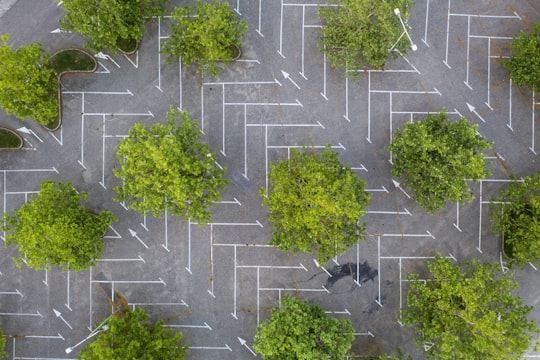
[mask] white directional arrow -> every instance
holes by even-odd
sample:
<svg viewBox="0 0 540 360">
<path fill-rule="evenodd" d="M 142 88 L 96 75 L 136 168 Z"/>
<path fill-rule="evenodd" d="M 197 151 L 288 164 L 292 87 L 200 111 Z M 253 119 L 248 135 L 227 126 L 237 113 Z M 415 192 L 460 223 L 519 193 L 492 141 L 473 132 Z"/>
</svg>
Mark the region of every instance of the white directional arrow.
<svg viewBox="0 0 540 360">
<path fill-rule="evenodd" d="M 52 34 L 71 33 L 72 33 L 71 31 L 67 31 L 60 29 L 62 28 L 58 28 L 56 29 L 55 29 L 49 32 Z"/>
<path fill-rule="evenodd" d="M 149 248 L 137 234 L 135 231 L 129 228 L 130 229 L 128 229 L 132 237 L 134 237 L 139 241 L 140 241 L 143 246 L 148 249 Z"/>
<path fill-rule="evenodd" d="M 30 134 L 34 136 L 42 143 L 43 143 L 43 141 L 33 130 L 26 128 L 28 127 L 23 126 L 23 127 L 17 129 L 17 131 L 27 134 Z"/>
<path fill-rule="evenodd" d="M 114 60 L 111 56 L 102 52 L 98 52 L 98 53 L 94 55 L 97 58 L 109 60 L 115 64 L 119 69 L 120 67 L 120 65 L 115 61 Z"/>
<path fill-rule="evenodd" d="M 243 338 L 238 337 L 238 339 L 241 345 L 242 346 L 246 347 L 253 355 L 254 356 L 256 357 L 257 355 L 247 344 L 246 340 L 242 339 Z"/>
<path fill-rule="evenodd" d="M 296 88 L 300 90 L 301 89 L 297 83 L 291 78 L 289 73 L 288 73 L 283 70 L 281 70 L 282 74 L 284 77 L 284 78 L 289 80 Z"/>
<path fill-rule="evenodd" d="M 57 317 L 63 321 L 71 330 L 73 330 L 72 326 L 63 318 L 61 312 L 55 309 L 53 309 L 54 312 L 56 316 Z"/>
<path fill-rule="evenodd" d="M 411 199 L 411 196 L 404 191 L 406 190 L 403 190 L 399 182 L 393 179 L 392 180 L 392 181 L 395 187 L 401 191 L 407 198 Z"/>
<path fill-rule="evenodd" d="M 470 111 L 476 115 L 481 121 L 485 123 L 486 122 L 475 109 L 475 107 L 467 102 L 466 103 L 466 104 L 469 110 Z"/>
</svg>

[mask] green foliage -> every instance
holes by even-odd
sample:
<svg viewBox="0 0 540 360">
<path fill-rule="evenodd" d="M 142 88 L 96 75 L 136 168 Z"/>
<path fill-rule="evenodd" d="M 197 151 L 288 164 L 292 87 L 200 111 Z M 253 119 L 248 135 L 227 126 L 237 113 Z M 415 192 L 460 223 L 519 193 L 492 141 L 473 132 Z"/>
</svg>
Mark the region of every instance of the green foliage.
<svg viewBox="0 0 540 360">
<path fill-rule="evenodd" d="M 120 44 L 127 40 L 133 40 L 140 42 L 146 29 L 145 24 L 151 16 L 161 16 L 165 10 L 164 5 L 168 0 L 65 0 L 57 0 L 63 2 L 63 7 L 67 14 L 59 21 L 63 30 L 79 32 L 88 39 L 87 47 L 97 52 L 108 49 L 115 54 Z"/>
<path fill-rule="evenodd" d="M 107 321 L 108 329 L 100 332 L 96 340 L 86 346 L 81 352 L 77 359 L 94 360 L 115 360 L 138 359 L 169 360 L 184 360 L 185 353 L 189 346 L 180 344 L 183 333 L 173 331 L 169 328 L 163 328 L 163 322 L 161 319 L 152 325 L 147 323 L 149 316 L 143 309 L 137 309 L 132 312 L 125 312 Z"/>
<path fill-rule="evenodd" d="M 281 300 L 281 307 L 272 309 L 271 317 L 258 325 L 253 347 L 255 351 L 261 354 L 265 360 L 303 360 L 308 359 L 312 360 L 343 359 L 349 350 L 354 339 L 354 330 L 350 320 L 341 320 L 333 318 L 329 318 L 323 309 L 316 305 L 309 305 L 307 301 L 301 301 L 295 298 L 286 297 Z"/>
<path fill-rule="evenodd" d="M 198 70 L 204 74 L 218 75 L 219 71 L 216 62 L 230 60 L 233 56 L 233 45 L 241 47 L 241 39 L 247 27 L 247 22 L 238 18 L 227 2 L 204 3 L 200 0 L 197 0 L 197 6 L 176 7 L 172 15 L 173 22 L 171 25 L 172 33 L 163 45 L 163 51 L 167 56 L 169 62 L 181 59 L 183 64 L 190 66 L 195 63 L 199 64 Z"/>
<path fill-rule="evenodd" d="M 504 236 L 505 252 L 509 257 L 511 265 L 523 266 L 530 262 L 540 266 L 540 171 L 530 176 L 525 177 L 523 182 L 513 182 L 509 184 L 508 188 L 502 191 L 501 195 L 491 207 L 493 211 L 492 219 L 494 231 Z"/>
<path fill-rule="evenodd" d="M 269 219 L 273 223 L 274 229 L 270 244 L 285 252 L 292 251 L 317 252 L 319 262 L 324 263 L 345 251 L 360 240 L 365 231 L 365 224 L 359 224 L 359 218 L 364 215 L 370 196 L 364 189 L 366 182 L 358 177 L 351 169 L 343 166 L 340 162 L 337 154 L 328 148 L 324 148 L 319 155 L 306 149 L 301 152 L 296 149 L 291 150 L 290 159 L 275 162 L 271 164 L 268 176 L 269 182 L 269 194 L 262 188 L 260 194 L 264 197 L 263 204 L 269 207 Z"/>
<path fill-rule="evenodd" d="M 49 56 L 40 44 L 36 43 L 21 47 L 15 51 L 8 45 L 9 35 L 0 36 L 0 104 L 8 114 L 12 114 L 18 118 L 23 119 L 30 116 L 37 122 L 43 125 L 47 125 L 56 121 L 58 117 L 58 81 L 53 69 L 47 63 Z"/>
<path fill-rule="evenodd" d="M 116 217 L 108 210 L 95 214 L 83 208 L 79 201 L 86 198 L 88 194 L 84 192 L 80 194 L 72 187 L 71 183 L 56 182 L 48 180 L 41 183 L 39 193 L 15 211 L 14 215 L 4 214 L 4 223 L 1 228 L 5 231 L 5 243 L 6 247 L 12 244 L 18 245 L 21 258 L 14 259 L 17 265 L 21 267 L 24 258 L 28 267 L 38 270 L 54 265 L 62 266 L 63 270 L 68 270 L 80 271 L 94 265 L 103 248 L 103 236 L 111 224 L 116 221 Z"/>
<path fill-rule="evenodd" d="M 531 33 L 520 32 L 519 36 L 515 37 L 511 43 L 512 57 L 501 61 L 502 65 L 510 70 L 510 76 L 514 83 L 519 86 L 529 86 L 531 90 L 536 91 L 540 90 L 540 23 L 536 23 Z"/>
<path fill-rule="evenodd" d="M 473 196 L 466 179 L 474 181 L 490 176 L 490 172 L 485 167 L 486 163 L 482 150 L 491 148 L 491 144 L 481 136 L 476 133 L 477 125 L 473 125 L 463 118 L 454 122 L 448 121 L 446 113 L 443 111 L 437 114 L 428 114 L 425 120 L 413 123 L 407 123 L 405 129 L 396 131 L 393 142 L 387 149 L 393 153 L 393 160 L 392 175 L 399 177 L 404 177 L 404 183 L 416 192 L 416 200 L 426 211 L 433 213 L 445 206 L 448 200 L 462 203 L 472 200 Z"/>
<path fill-rule="evenodd" d="M 10 355 L 5 351 L 4 351 L 6 343 L 6 339 L 4 336 L 4 334 L 2 329 L 0 326 L 0 359 L 8 357 Z"/>
<path fill-rule="evenodd" d="M 438 257 L 428 265 L 434 280 L 424 281 L 418 280 L 418 276 L 414 275 L 409 278 L 411 289 L 407 297 L 408 308 L 402 310 L 404 324 L 415 326 L 416 338 L 418 346 L 423 346 L 425 342 L 434 344 L 427 353 L 428 358 L 441 360 L 472 359 L 487 359 L 496 360 L 517 359 L 529 348 L 533 333 L 538 331 L 535 323 L 527 318 L 533 307 L 523 305 L 521 298 L 512 294 L 518 285 L 514 280 L 511 272 L 502 273 L 497 265 L 479 262 L 475 260 L 455 265 L 447 258 Z"/>
<path fill-rule="evenodd" d="M 383 68 L 389 56 L 394 54 L 394 49 L 406 54 L 410 44 L 408 38 L 402 35 L 404 31 L 398 16 L 394 12 L 395 7 L 399 9 L 404 23 L 409 17 L 408 8 L 413 5 L 411 0 L 389 0 L 385 1 L 377 0 L 336 0 L 329 6 L 322 6 L 318 8 L 318 17 L 324 22 L 319 44 L 320 51 L 325 52 L 329 61 L 333 67 L 355 70 L 364 68 L 369 66 L 379 69 Z M 358 74 L 356 71 L 347 73 L 347 76 Z"/>
<path fill-rule="evenodd" d="M 130 131 L 128 137 L 122 140 L 116 150 L 121 169 L 113 169 L 115 175 L 123 181 L 123 185 L 115 188 L 117 194 L 115 201 L 127 201 L 127 206 L 145 215 L 151 210 L 155 216 L 159 216 L 167 209 L 172 215 L 181 215 L 203 224 L 210 222 L 211 214 L 208 208 L 215 202 L 221 200 L 220 192 L 228 182 L 224 177 L 226 170 L 215 166 L 216 157 L 207 144 L 197 141 L 200 133 L 197 123 L 191 120 L 188 113 L 178 111 L 171 107 L 170 111 L 167 115 L 167 124 L 153 124 L 149 129 L 137 122 Z M 181 125 L 175 126 L 177 117 L 182 121 Z"/>
</svg>

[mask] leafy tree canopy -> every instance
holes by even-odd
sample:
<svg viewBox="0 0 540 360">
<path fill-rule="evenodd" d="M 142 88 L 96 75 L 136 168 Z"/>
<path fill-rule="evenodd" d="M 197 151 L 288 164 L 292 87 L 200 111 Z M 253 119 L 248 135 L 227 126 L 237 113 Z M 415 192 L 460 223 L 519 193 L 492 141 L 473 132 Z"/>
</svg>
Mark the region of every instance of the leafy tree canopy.
<svg viewBox="0 0 540 360">
<path fill-rule="evenodd" d="M 57 0 L 63 3 L 63 7 L 67 14 L 60 21 L 62 29 L 69 31 L 76 31 L 88 39 L 86 46 L 98 52 L 106 48 L 115 54 L 119 44 L 122 40 L 132 40 L 140 42 L 145 32 L 145 24 L 151 16 L 161 16 L 165 10 L 164 6 L 169 0 Z"/>
<path fill-rule="evenodd" d="M 213 202 L 221 200 L 220 192 L 228 181 L 224 177 L 226 170 L 215 165 L 216 157 L 207 144 L 198 141 L 200 131 L 197 123 L 191 120 L 187 112 L 178 111 L 171 107 L 166 124 L 153 124 L 149 129 L 137 122 L 130 131 L 128 137 L 122 140 L 117 149 L 117 156 L 120 163 L 120 169 L 113 169 L 115 175 L 123 181 L 123 185 L 115 188 L 117 194 L 115 201 L 127 201 L 127 206 L 143 214 L 152 211 L 155 216 L 159 216 L 167 209 L 172 215 L 181 215 L 203 224 L 210 221 L 211 215 L 209 208 Z M 176 119 L 180 119 L 182 123 L 176 127 Z"/>
<path fill-rule="evenodd" d="M 506 254 L 510 259 L 510 264 L 515 264 L 519 266 L 523 266 L 530 262 L 540 266 L 540 171 L 530 176 L 526 176 L 523 182 L 513 182 L 509 184 L 508 188 L 502 191 L 500 196 L 492 205 L 493 215 L 492 219 L 494 227 L 494 231 L 504 236 L 504 249 Z"/>
<path fill-rule="evenodd" d="M 359 241 L 365 231 L 365 224 L 360 224 L 359 218 L 364 215 L 370 196 L 364 189 L 366 182 L 358 177 L 351 169 L 343 166 L 340 162 L 337 153 L 325 147 L 318 156 L 314 151 L 293 149 L 289 159 L 275 162 L 271 164 L 268 176 L 269 182 L 269 193 L 262 189 L 260 193 L 264 198 L 262 203 L 269 208 L 269 218 L 274 227 L 270 244 L 277 246 L 282 251 L 292 251 L 317 252 L 318 260 L 323 263 L 340 254 Z"/>
<path fill-rule="evenodd" d="M 181 58 L 183 64 L 190 66 L 195 63 L 199 64 L 199 71 L 205 74 L 217 75 L 220 71 L 216 63 L 221 60 L 231 60 L 234 52 L 234 45 L 241 47 L 241 39 L 247 27 L 247 22 L 238 18 L 230 7 L 229 3 L 218 0 L 214 3 L 204 3 L 200 0 L 197 0 L 197 6 L 188 6 L 175 8 L 172 15 L 173 22 L 171 25 L 172 33 L 163 45 L 163 52 L 168 55 L 168 62 Z"/>
<path fill-rule="evenodd" d="M 316 305 L 311 305 L 306 301 L 302 301 L 295 298 L 286 297 L 281 300 L 281 307 L 272 309 L 271 317 L 258 325 L 253 348 L 267 360 L 301 360 L 308 359 L 312 360 L 343 359 L 349 350 L 354 339 L 354 330 L 350 320 L 342 320 L 328 317 L 324 310 Z"/>
<path fill-rule="evenodd" d="M 529 86 L 534 91 L 540 90 L 540 23 L 535 23 L 532 32 L 528 33 L 521 31 L 519 35 L 513 39 L 511 43 L 512 57 L 502 61 L 503 65 L 510 70 L 510 76 L 516 85 L 521 86 Z"/>
<path fill-rule="evenodd" d="M 54 123 L 58 118 L 58 81 L 53 69 L 48 64 L 49 56 L 40 44 L 36 43 L 21 47 L 15 51 L 8 45 L 9 35 L 0 36 L 0 104 L 5 111 L 23 120 L 30 116 L 37 122 L 44 125 Z"/>
<path fill-rule="evenodd" d="M 383 68 L 388 58 L 393 54 L 394 48 L 405 54 L 411 45 L 404 32 L 403 26 L 398 16 L 394 13 L 394 9 L 399 9 L 402 20 L 405 22 L 409 17 L 408 8 L 413 5 L 411 0 L 389 0 L 385 1 L 375 0 L 334 0 L 330 6 L 322 6 L 318 8 L 318 15 L 323 24 L 319 45 L 320 51 L 325 52 L 332 66 L 338 68 L 357 70 L 367 67 Z M 359 72 L 349 72 L 347 76 L 357 74 Z"/>
<path fill-rule="evenodd" d="M 107 322 L 108 329 L 100 331 L 95 341 L 88 344 L 81 352 L 77 359 L 93 360 L 115 360 L 138 359 L 169 360 L 184 360 L 185 353 L 189 346 L 181 344 L 182 332 L 174 332 L 169 328 L 163 328 L 163 322 L 161 319 L 154 323 L 153 325 L 147 322 L 149 316 L 143 309 L 136 309 L 134 312 L 128 311 L 111 318 Z"/>
<path fill-rule="evenodd" d="M 427 344 L 432 347 L 426 352 L 428 358 L 441 360 L 452 359 L 491 359 L 495 360 L 518 359 L 529 347 L 533 333 L 538 331 L 534 321 L 528 320 L 527 316 L 533 307 L 523 305 L 521 299 L 513 294 L 518 285 L 513 279 L 511 272 L 502 273 L 497 265 L 479 262 L 475 260 L 454 265 L 448 258 L 438 257 L 428 265 L 434 279 L 426 281 L 418 280 L 418 276 L 414 275 L 409 278 L 411 288 L 407 298 L 408 309 L 403 309 L 403 322 L 407 325 L 414 325 L 419 347 Z"/>
<path fill-rule="evenodd" d="M 392 175 L 404 178 L 405 184 L 416 192 L 416 200 L 426 211 L 433 213 L 445 206 L 448 200 L 462 203 L 471 200 L 473 196 L 466 179 L 475 181 L 489 176 L 490 172 L 485 168 L 486 162 L 482 151 L 491 148 L 491 144 L 481 136 L 476 133 L 477 125 L 473 125 L 463 118 L 457 121 L 449 122 L 446 113 L 443 111 L 437 114 L 428 114 L 425 120 L 413 123 L 407 123 L 404 130 L 397 130 L 392 143 L 388 148 L 393 154 Z"/>
<path fill-rule="evenodd" d="M 31 268 L 38 270 L 54 265 L 60 266 L 65 270 L 83 271 L 95 263 L 103 248 L 103 235 L 116 218 L 110 211 L 104 210 L 99 214 L 95 214 L 83 208 L 79 201 L 86 198 L 88 194 L 84 192 L 79 194 L 70 183 L 55 182 L 48 180 L 41 183 L 39 193 L 15 211 L 14 215 L 4 214 L 4 221 L 2 228 L 5 232 L 5 247 L 15 243 L 19 248 L 20 257 L 13 260 L 21 267 L 23 260 Z"/>
</svg>

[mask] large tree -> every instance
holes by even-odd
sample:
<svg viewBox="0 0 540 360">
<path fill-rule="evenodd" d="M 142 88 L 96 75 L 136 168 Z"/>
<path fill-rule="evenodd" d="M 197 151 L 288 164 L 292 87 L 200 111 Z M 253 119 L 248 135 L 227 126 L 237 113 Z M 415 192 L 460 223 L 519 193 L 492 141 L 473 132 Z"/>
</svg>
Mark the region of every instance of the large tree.
<svg viewBox="0 0 540 360">
<path fill-rule="evenodd" d="M 258 325 L 253 347 L 255 351 L 262 355 L 264 360 L 325 360 L 330 359 L 334 360 L 343 359 L 351 347 L 354 336 L 354 330 L 350 320 L 330 318 L 321 307 L 290 297 L 286 297 L 281 300 L 280 307 L 272 309 L 271 317 Z"/>
<path fill-rule="evenodd" d="M 209 209 L 213 202 L 221 200 L 220 192 L 228 182 L 224 177 L 226 170 L 217 166 L 215 155 L 207 144 L 198 141 L 200 131 L 197 123 L 192 120 L 187 112 L 178 111 L 171 107 L 166 124 L 153 124 L 149 129 L 137 122 L 129 131 L 129 136 L 121 141 L 117 148 L 117 156 L 121 167 L 113 169 L 115 175 L 122 180 L 122 185 L 115 188 L 117 195 L 115 200 L 127 202 L 127 206 L 145 215 L 151 211 L 157 217 L 167 210 L 174 215 L 181 215 L 203 224 L 209 222 L 212 214 Z M 181 124 L 177 126 L 175 120 L 180 120 Z"/>
<path fill-rule="evenodd" d="M 84 208 L 80 202 L 88 196 L 87 192 L 78 193 L 71 184 L 47 180 L 41 184 L 39 193 L 32 196 L 31 200 L 22 205 L 19 209 L 15 210 L 13 215 L 5 214 L 1 228 L 5 231 L 5 247 L 15 243 L 19 248 L 20 258 L 14 258 L 17 265 L 21 266 L 24 261 L 29 267 L 37 270 L 47 268 L 51 265 L 61 266 L 65 270 L 84 270 L 95 264 L 103 248 L 103 242 L 102 237 L 116 218 L 110 211 L 104 210 L 100 214 L 96 214 Z"/>
<path fill-rule="evenodd" d="M 241 46 L 241 39 L 247 27 L 247 22 L 239 18 L 230 7 L 229 3 L 218 0 L 214 3 L 204 3 L 198 0 L 196 6 L 176 7 L 172 14 L 172 22 L 171 27 L 172 33 L 163 45 L 163 52 L 168 55 L 168 62 L 181 58 L 184 65 L 189 66 L 196 63 L 199 65 L 198 69 L 201 73 L 216 75 L 220 72 L 216 62 L 231 60 L 236 55 L 234 50 Z"/>
<path fill-rule="evenodd" d="M 523 266 L 530 262 L 540 266 L 540 171 L 530 176 L 525 177 L 523 182 L 517 181 L 510 183 L 508 187 L 501 192 L 501 194 L 492 205 L 493 214 L 492 218 L 494 230 L 503 237 L 504 250 L 509 259 L 511 265 Z"/>
<path fill-rule="evenodd" d="M 58 120 L 58 82 L 55 72 L 48 63 L 49 56 L 40 44 L 36 43 L 21 47 L 14 51 L 8 44 L 9 34 L 0 36 L 0 104 L 5 111 L 23 120 L 28 117 L 32 117 L 37 122 L 43 125 L 49 125 Z"/>
<path fill-rule="evenodd" d="M 320 154 L 308 149 L 301 151 L 293 148 L 289 159 L 277 161 L 271 164 L 268 176 L 269 182 L 269 192 L 262 188 L 263 204 L 269 207 L 269 218 L 274 228 L 270 244 L 285 252 L 292 251 L 316 252 L 319 262 L 323 263 L 344 252 L 361 239 L 365 232 L 365 224 L 360 224 L 360 217 L 364 215 L 370 196 L 364 189 L 366 182 L 358 177 L 351 169 L 342 165 L 338 158 L 338 154 L 328 148 L 323 148 Z"/>
<path fill-rule="evenodd" d="M 105 324 L 108 328 L 100 331 L 95 341 L 88 343 L 76 359 L 95 360 L 115 360 L 138 359 L 169 360 L 183 360 L 188 346 L 181 343 L 183 334 L 164 327 L 161 319 L 152 324 L 148 322 L 149 315 L 142 308 L 134 311 L 127 311 L 110 318 Z"/>
<path fill-rule="evenodd" d="M 117 49 L 127 50 L 124 45 L 130 42 L 139 43 L 146 31 L 145 24 L 152 16 L 161 16 L 165 10 L 164 4 L 169 0 L 57 0 L 62 3 L 66 14 L 60 21 L 62 29 L 69 31 L 75 31 L 86 37 L 88 41 L 87 46 L 97 52 L 107 49 L 116 54 Z"/>
<path fill-rule="evenodd" d="M 536 323 L 526 317 L 534 307 L 524 305 L 519 297 L 513 294 L 518 285 L 514 280 L 511 272 L 502 273 L 498 265 L 479 262 L 475 260 L 454 265 L 449 258 L 437 257 L 435 261 L 428 264 L 429 270 L 433 278 L 425 281 L 414 275 L 409 278 L 411 288 L 407 297 L 407 308 L 403 310 L 403 324 L 415 326 L 417 345 L 430 347 L 426 354 L 431 359 L 445 360 L 468 359 L 491 359 L 496 360 L 517 359 L 529 348 L 533 333 L 537 331 Z"/>
<path fill-rule="evenodd" d="M 486 163 L 483 150 L 491 148 L 491 144 L 476 132 L 477 126 L 462 118 L 457 121 L 450 121 L 444 111 L 436 114 L 428 114 L 425 120 L 406 124 L 405 129 L 395 131 L 394 139 L 388 149 L 393 153 L 392 175 L 404 178 L 404 184 L 414 190 L 417 203 L 429 212 L 433 213 L 446 206 L 447 201 L 461 202 L 470 201 L 473 197 L 467 180 L 475 181 L 489 176 L 490 172 L 485 168 Z"/>
<path fill-rule="evenodd" d="M 383 68 L 388 58 L 394 54 L 394 49 L 398 50 L 405 54 L 411 45 L 403 26 L 409 17 L 408 8 L 413 5 L 411 0 L 389 0 L 385 1 L 377 0 L 335 0 L 328 6 L 322 6 L 318 8 L 318 15 L 323 24 L 319 45 L 320 51 L 325 52 L 333 67 L 355 70 L 371 67 L 378 69 Z M 399 16 L 395 13 L 394 9 L 399 9 Z M 354 75 L 358 72 L 351 72 L 346 75 Z"/>
<path fill-rule="evenodd" d="M 521 31 L 519 35 L 513 39 L 511 43 L 512 55 L 509 59 L 502 60 L 503 65 L 510 70 L 510 76 L 516 85 L 521 86 L 529 86 L 531 90 L 536 91 L 540 90 L 540 23 L 536 23 L 530 33 Z"/>
</svg>

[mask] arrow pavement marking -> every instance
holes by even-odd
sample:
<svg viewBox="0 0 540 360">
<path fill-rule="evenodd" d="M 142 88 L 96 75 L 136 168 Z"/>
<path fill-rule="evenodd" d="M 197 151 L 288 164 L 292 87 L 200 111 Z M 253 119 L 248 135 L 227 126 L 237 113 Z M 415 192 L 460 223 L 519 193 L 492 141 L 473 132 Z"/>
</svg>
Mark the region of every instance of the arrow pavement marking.
<svg viewBox="0 0 540 360">
<path fill-rule="evenodd" d="M 28 338 L 37 338 L 54 339 L 60 339 L 64 341 L 65 341 L 64 337 L 59 333 L 56 335 L 27 335 L 23 337 Z"/>
<path fill-rule="evenodd" d="M 485 123 L 486 122 L 475 109 L 475 107 L 467 102 L 466 101 L 467 108 L 468 106 L 469 111 L 476 115 L 481 121 Z"/>
<path fill-rule="evenodd" d="M 253 355 L 254 356 L 256 357 L 257 355 L 247 344 L 246 340 L 242 339 L 243 338 L 238 337 L 238 339 L 241 345 L 242 346 L 246 347 Z"/>
<path fill-rule="evenodd" d="M 284 78 L 289 80 L 296 88 L 300 90 L 301 89 L 299 85 L 291 78 L 289 73 L 288 73 L 283 70 L 281 70 L 282 74 Z"/>
<path fill-rule="evenodd" d="M 392 180 L 392 181 L 395 187 L 401 191 L 407 198 L 411 199 L 411 196 L 406 192 L 402 188 L 400 184 L 400 183 L 393 179 Z"/>
<path fill-rule="evenodd" d="M 203 325 L 166 325 L 162 325 L 162 327 L 179 328 L 200 328 L 207 329 L 211 331 L 214 330 L 205 322 L 204 321 Z"/>
<path fill-rule="evenodd" d="M 119 68 L 121 67 L 110 55 L 100 52 L 98 53 L 94 56 L 101 59 L 105 59 L 110 61 L 114 64 Z"/>
<path fill-rule="evenodd" d="M 389 193 L 389 191 L 383 186 L 382 185 L 380 189 L 365 189 L 365 191 L 370 192 L 382 192 Z"/>
<path fill-rule="evenodd" d="M 368 214 L 384 214 L 401 215 L 407 215 L 412 216 L 408 209 L 404 208 L 404 211 L 367 211 Z"/>
<path fill-rule="evenodd" d="M 72 331 L 73 329 L 73 328 L 63 317 L 60 311 L 57 310 L 53 308 L 53 312 L 55 313 L 56 317 L 57 317 L 63 321 Z"/>
<path fill-rule="evenodd" d="M 27 134 L 30 134 L 36 137 L 39 142 L 43 143 L 43 141 L 33 130 L 26 128 L 28 127 L 23 126 L 23 127 L 17 129 L 17 131 Z"/>
<path fill-rule="evenodd" d="M 148 249 L 149 248 L 144 242 L 137 234 L 135 231 L 130 228 L 128 229 L 132 237 L 135 237 L 144 247 Z"/>
<path fill-rule="evenodd" d="M 0 316 L 38 316 L 42 318 L 43 318 L 43 315 L 38 311 L 35 312 L 37 313 L 0 313 Z"/>
<path fill-rule="evenodd" d="M 190 346 L 189 349 L 192 350 L 228 350 L 232 352 L 232 350 L 226 343 L 225 346 Z"/>
</svg>

